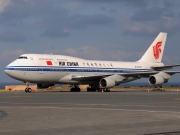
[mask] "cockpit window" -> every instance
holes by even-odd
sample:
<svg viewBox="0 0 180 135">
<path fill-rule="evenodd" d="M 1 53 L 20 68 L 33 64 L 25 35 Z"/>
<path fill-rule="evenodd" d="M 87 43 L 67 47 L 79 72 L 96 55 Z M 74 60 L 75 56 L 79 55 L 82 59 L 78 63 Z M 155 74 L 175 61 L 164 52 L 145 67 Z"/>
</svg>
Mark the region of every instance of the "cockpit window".
<svg viewBox="0 0 180 135">
<path fill-rule="evenodd" d="M 17 59 L 29 59 L 25 56 L 21 56 Z"/>
</svg>

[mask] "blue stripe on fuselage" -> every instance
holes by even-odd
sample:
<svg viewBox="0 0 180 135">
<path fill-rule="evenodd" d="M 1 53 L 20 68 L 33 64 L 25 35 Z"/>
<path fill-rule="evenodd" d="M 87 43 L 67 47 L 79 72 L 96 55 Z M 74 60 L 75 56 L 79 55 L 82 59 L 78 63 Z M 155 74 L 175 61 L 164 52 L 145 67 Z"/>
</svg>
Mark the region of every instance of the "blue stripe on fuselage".
<svg viewBox="0 0 180 135">
<path fill-rule="evenodd" d="M 61 66 L 63 67 L 53 66 L 14 66 L 10 67 L 6 67 L 5 70 L 9 70 L 22 71 L 41 71 L 45 72 L 43 71 L 52 72 L 107 72 L 120 73 L 124 73 L 141 72 L 148 72 L 153 70 L 149 69 L 141 69 L 125 68 L 102 68 L 86 67 L 67 67 Z"/>
</svg>

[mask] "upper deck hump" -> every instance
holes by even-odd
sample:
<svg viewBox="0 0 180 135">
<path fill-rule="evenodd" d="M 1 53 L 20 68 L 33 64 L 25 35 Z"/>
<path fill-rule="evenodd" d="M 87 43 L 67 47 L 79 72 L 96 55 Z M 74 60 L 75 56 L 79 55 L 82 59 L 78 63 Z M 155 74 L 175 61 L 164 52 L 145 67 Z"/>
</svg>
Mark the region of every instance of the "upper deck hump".
<svg viewBox="0 0 180 135">
<path fill-rule="evenodd" d="M 24 56 L 28 57 L 41 58 L 50 58 L 54 60 L 61 59 L 69 59 L 77 60 L 81 61 L 86 59 L 84 59 L 71 56 L 61 55 L 45 54 L 22 54 L 21 57 L 25 57 Z"/>
</svg>

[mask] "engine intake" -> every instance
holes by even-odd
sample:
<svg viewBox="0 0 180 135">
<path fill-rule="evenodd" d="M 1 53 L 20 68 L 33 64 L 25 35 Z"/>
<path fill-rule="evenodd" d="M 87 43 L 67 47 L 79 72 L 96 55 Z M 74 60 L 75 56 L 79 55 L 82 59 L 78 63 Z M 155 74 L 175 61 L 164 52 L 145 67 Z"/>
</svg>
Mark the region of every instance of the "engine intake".
<svg viewBox="0 0 180 135">
<path fill-rule="evenodd" d="M 108 88 L 116 86 L 115 85 L 115 81 L 112 79 L 108 78 L 104 78 L 100 80 L 100 87 L 104 88 Z"/>
<path fill-rule="evenodd" d="M 168 81 L 168 79 L 166 79 L 160 76 L 150 76 L 149 79 L 149 83 L 152 85 L 160 85 L 164 83 L 167 83 Z"/>
<path fill-rule="evenodd" d="M 103 88 L 110 88 L 120 84 L 120 82 L 122 82 L 125 77 L 118 75 L 111 75 L 113 76 L 109 76 L 101 79 L 99 83 L 100 87 Z"/>
</svg>

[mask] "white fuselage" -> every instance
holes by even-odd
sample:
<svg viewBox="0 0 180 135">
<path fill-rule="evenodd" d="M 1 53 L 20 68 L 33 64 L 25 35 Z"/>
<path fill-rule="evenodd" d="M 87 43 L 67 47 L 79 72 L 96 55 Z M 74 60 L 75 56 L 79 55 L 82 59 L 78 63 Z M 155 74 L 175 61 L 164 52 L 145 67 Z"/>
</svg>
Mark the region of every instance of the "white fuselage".
<svg viewBox="0 0 180 135">
<path fill-rule="evenodd" d="M 136 62 L 128 62 L 108 61 L 88 60 L 79 58 L 61 55 L 54 55 L 34 54 L 23 54 L 17 59 L 11 63 L 5 68 L 5 72 L 11 77 L 18 80 L 25 82 L 42 83 L 52 83 L 56 84 L 65 83 L 90 83 L 88 82 L 73 80 L 72 81 L 71 76 L 76 75 L 76 76 L 93 75 L 102 75 L 111 74 L 126 73 L 145 72 L 154 71 L 150 68 L 153 66 L 163 66 L 163 63 L 158 63 Z M 136 78 L 132 78 L 132 77 L 126 82 L 133 80 L 138 79 Z"/>
</svg>

